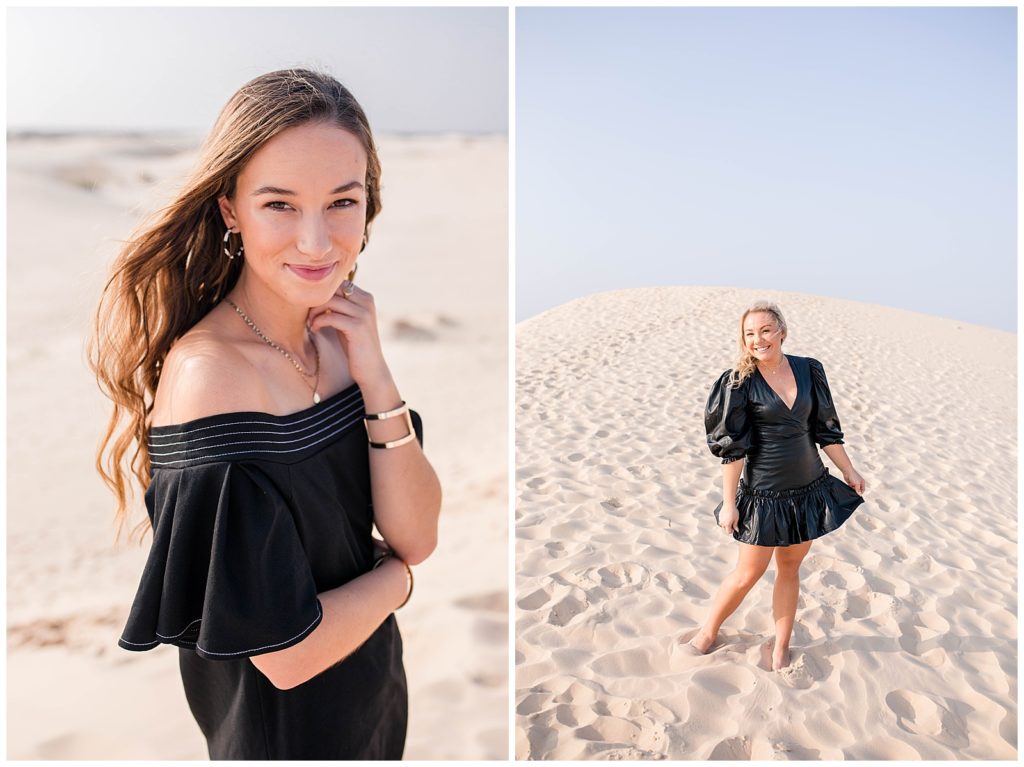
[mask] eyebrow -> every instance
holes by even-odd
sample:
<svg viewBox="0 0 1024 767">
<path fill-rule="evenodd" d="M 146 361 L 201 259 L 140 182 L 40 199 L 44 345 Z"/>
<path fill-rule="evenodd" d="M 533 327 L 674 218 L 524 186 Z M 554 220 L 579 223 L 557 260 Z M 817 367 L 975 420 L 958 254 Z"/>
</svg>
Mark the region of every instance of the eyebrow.
<svg viewBox="0 0 1024 767">
<path fill-rule="evenodd" d="M 251 196 L 256 196 L 264 194 L 270 194 L 286 196 L 295 196 L 297 193 L 293 191 L 279 187 L 269 185 L 261 187 L 253 192 Z M 351 181 L 347 183 L 337 187 L 328 193 L 332 195 L 347 192 L 356 189 L 363 190 L 363 184 L 357 181 Z"/>
</svg>

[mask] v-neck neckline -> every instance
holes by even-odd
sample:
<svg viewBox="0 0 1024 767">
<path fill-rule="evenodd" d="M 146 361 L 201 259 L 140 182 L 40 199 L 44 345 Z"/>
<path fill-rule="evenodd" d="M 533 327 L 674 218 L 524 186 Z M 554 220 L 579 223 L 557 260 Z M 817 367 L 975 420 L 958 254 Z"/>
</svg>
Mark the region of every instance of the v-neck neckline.
<svg viewBox="0 0 1024 767">
<path fill-rule="evenodd" d="M 796 390 L 792 406 L 786 404 L 783 398 L 771 385 L 755 365 L 755 369 L 762 380 L 772 393 L 786 409 L 788 413 L 792 413 L 799 398 L 800 394 L 799 380 L 794 367 L 790 364 L 790 368 L 793 373 Z M 788 363 L 791 356 L 783 354 Z"/>
</svg>

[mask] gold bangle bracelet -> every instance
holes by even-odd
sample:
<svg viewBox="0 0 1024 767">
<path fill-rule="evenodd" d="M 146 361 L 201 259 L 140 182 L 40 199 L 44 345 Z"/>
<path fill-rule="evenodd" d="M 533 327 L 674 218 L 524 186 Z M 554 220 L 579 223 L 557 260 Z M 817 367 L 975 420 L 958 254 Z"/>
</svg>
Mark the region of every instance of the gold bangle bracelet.
<svg viewBox="0 0 1024 767">
<path fill-rule="evenodd" d="M 406 435 L 395 440 L 382 442 L 376 442 L 370 439 L 369 430 L 369 415 L 364 421 L 366 428 L 370 448 L 383 449 L 390 449 L 398 447 L 408 443 L 416 439 L 416 436 L 411 417 L 407 407 L 403 404 L 404 409 L 400 412 L 404 415 L 408 431 Z M 393 413 L 396 411 L 389 411 Z"/>
<path fill-rule="evenodd" d="M 403 400 L 399 406 L 391 410 L 372 414 L 366 413 L 363 418 L 368 421 L 373 420 L 386 420 L 399 415 L 403 413 L 407 413 L 409 409 L 407 403 Z"/>
<path fill-rule="evenodd" d="M 412 595 L 414 584 L 414 580 L 411 568 L 406 561 L 396 556 L 392 551 L 379 557 L 370 570 L 374 570 L 383 565 L 387 560 L 396 559 L 402 563 L 405 568 L 407 574 L 408 590 L 406 597 L 403 601 L 395 610 L 401 609 L 408 603 Z"/>
<path fill-rule="evenodd" d="M 408 578 L 408 592 L 405 600 L 395 609 L 398 610 L 405 606 L 411 598 L 413 592 L 414 580 L 411 568 L 405 561 L 399 558 L 399 559 L 405 567 Z"/>
<path fill-rule="evenodd" d="M 369 447 L 376 449 L 393 449 L 409 443 L 416 439 L 415 433 L 410 433 L 405 436 L 397 440 L 382 442 L 377 442 L 369 441 Z"/>
</svg>

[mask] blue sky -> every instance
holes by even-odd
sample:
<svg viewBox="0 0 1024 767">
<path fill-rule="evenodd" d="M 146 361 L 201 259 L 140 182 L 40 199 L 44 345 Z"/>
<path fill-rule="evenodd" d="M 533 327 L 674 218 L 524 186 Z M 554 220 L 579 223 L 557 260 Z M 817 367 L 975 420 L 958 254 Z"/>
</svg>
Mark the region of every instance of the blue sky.
<svg viewBox="0 0 1024 767">
<path fill-rule="evenodd" d="M 205 8 L 201 7 L 121 8 L 7 8 L 8 125 L 13 128 L 80 129 L 181 129 L 205 133 L 228 98 L 241 84 L 266 71 L 295 66 L 326 68 L 357 96 L 377 132 L 507 132 L 508 113 L 508 14 L 506 8 Z"/>
<path fill-rule="evenodd" d="M 568 9 L 526 8 L 516 13 L 517 320 L 594 291 L 649 285 L 721 285 L 798 291 L 894 306 L 1008 330 L 1016 328 L 1016 8 L 752 8 Z"/>
</svg>

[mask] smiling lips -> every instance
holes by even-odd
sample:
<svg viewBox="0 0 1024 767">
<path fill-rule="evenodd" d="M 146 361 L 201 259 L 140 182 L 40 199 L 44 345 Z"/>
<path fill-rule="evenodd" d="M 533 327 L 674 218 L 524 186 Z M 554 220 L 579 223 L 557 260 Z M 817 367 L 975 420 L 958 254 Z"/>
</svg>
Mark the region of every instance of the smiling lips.
<svg viewBox="0 0 1024 767">
<path fill-rule="evenodd" d="M 294 273 L 306 280 L 313 281 L 318 281 L 326 277 L 331 274 L 336 266 L 337 262 L 332 262 L 331 264 L 321 267 L 308 267 L 291 264 L 287 264 L 288 268 Z"/>
</svg>

